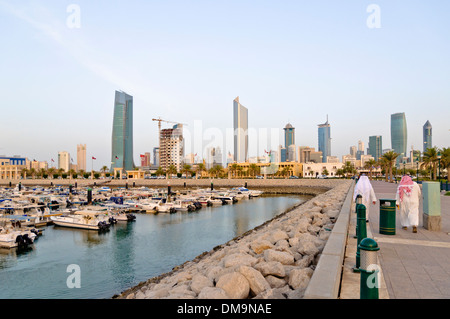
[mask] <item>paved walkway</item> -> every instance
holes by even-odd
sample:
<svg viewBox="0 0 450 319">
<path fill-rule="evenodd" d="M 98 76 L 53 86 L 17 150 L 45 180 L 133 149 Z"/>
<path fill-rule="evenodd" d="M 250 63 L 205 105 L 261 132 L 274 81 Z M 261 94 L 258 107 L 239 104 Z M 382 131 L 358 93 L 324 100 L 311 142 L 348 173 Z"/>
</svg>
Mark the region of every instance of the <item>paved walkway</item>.
<svg viewBox="0 0 450 319">
<path fill-rule="evenodd" d="M 422 198 L 420 204 L 420 214 L 418 232 L 412 234 L 412 229 L 402 230 L 398 216 L 396 220 L 396 235 L 384 235 L 379 233 L 379 202 L 375 205 L 371 205 L 368 216 L 370 221 L 367 225 L 368 235 L 376 240 L 380 248 L 378 255 L 381 273 L 380 299 L 445 299 L 450 298 L 450 196 L 441 196 L 441 231 L 430 231 L 424 228 L 422 221 L 423 207 Z M 354 225 L 356 221 L 356 214 L 352 213 L 347 244 L 340 298 L 345 299 L 359 299 L 359 286 L 360 274 L 352 272 L 352 268 L 355 264 L 356 244 Z M 371 181 L 378 199 L 395 199 L 397 184 L 380 181 Z"/>
</svg>

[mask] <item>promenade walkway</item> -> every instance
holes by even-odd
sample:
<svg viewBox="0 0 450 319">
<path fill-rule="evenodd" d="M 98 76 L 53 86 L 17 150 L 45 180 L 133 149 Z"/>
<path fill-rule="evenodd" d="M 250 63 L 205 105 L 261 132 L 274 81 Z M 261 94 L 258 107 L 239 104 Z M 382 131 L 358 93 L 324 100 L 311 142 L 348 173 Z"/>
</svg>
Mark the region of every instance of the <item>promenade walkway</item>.
<svg viewBox="0 0 450 319">
<path fill-rule="evenodd" d="M 417 233 L 412 233 L 412 229 L 402 230 L 398 216 L 396 220 L 396 235 L 384 235 L 379 233 L 379 202 L 375 205 L 371 205 L 368 216 L 370 221 L 367 225 L 368 235 L 376 240 L 380 248 L 378 255 L 381 275 L 380 299 L 445 299 L 450 298 L 450 196 L 441 196 L 441 231 L 430 231 L 424 228 L 422 223 L 423 205 L 421 197 L 420 206 L 419 225 Z M 342 281 L 340 299 L 359 299 L 360 274 L 352 272 L 352 268 L 355 264 L 356 248 L 356 240 L 353 236 L 356 219 L 356 214 L 352 213 L 351 218 Z M 396 191 L 398 184 L 381 181 L 371 181 L 378 199 L 395 199 Z"/>
</svg>

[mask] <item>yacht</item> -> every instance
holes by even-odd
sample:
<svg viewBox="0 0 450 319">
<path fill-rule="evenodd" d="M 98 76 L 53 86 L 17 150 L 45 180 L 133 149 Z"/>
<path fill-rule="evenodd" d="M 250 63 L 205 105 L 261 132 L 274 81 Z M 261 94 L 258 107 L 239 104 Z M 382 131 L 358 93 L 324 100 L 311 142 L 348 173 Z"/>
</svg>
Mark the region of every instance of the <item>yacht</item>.
<svg viewBox="0 0 450 319">
<path fill-rule="evenodd" d="M 30 230 L 17 229 L 14 227 L 8 227 L 0 226 L 0 247 L 7 248 L 11 248 L 20 247 L 18 248 L 26 247 L 34 243 L 34 239 L 36 238 L 36 234 Z"/>
<path fill-rule="evenodd" d="M 107 216 L 101 211 L 86 210 L 82 211 L 76 211 L 73 215 L 52 216 L 50 217 L 54 224 L 60 226 L 76 228 L 96 230 L 107 230 L 111 225 L 109 221 Z"/>
</svg>

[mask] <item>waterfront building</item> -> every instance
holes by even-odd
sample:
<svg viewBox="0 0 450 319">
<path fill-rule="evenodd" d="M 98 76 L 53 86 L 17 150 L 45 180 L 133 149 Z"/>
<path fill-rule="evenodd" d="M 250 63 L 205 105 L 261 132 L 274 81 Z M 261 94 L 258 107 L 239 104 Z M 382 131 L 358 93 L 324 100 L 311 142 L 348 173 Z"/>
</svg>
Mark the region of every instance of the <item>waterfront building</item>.
<svg viewBox="0 0 450 319">
<path fill-rule="evenodd" d="M 339 163 L 339 160 L 337 156 L 327 156 L 327 163 Z"/>
<path fill-rule="evenodd" d="M 425 152 L 428 148 L 432 148 L 432 128 L 431 123 L 427 120 L 423 127 L 423 152 Z"/>
<path fill-rule="evenodd" d="M 370 160 L 374 160 L 374 157 L 370 155 L 361 155 L 360 162 L 360 166 L 358 167 L 364 167 L 365 163 L 369 161 Z"/>
<path fill-rule="evenodd" d="M 122 91 L 115 91 L 114 113 L 112 133 L 112 141 L 111 164 L 111 171 L 115 168 L 122 168 L 125 170 L 133 170 L 135 166 L 133 158 L 133 97 Z"/>
<path fill-rule="evenodd" d="M 239 101 L 239 96 L 233 101 L 233 117 L 234 139 L 234 161 L 239 163 L 247 161 L 248 155 L 248 109 L 242 105 Z"/>
<path fill-rule="evenodd" d="M 378 160 L 382 155 L 382 136 L 378 135 L 374 136 L 369 136 L 369 143 L 368 154 L 374 157 L 375 161 L 379 161 Z"/>
<path fill-rule="evenodd" d="M 37 171 L 42 169 L 47 170 L 48 168 L 48 162 L 46 161 L 38 161 L 34 160 L 30 162 L 30 164 L 29 168 L 32 168 L 36 170 Z"/>
<path fill-rule="evenodd" d="M 162 129 L 160 135 L 160 148 L 159 150 L 160 166 L 163 170 L 167 170 L 172 164 L 176 167 L 177 171 L 181 171 L 184 157 L 184 149 L 183 128 L 183 124 L 176 124 L 172 128 L 166 129 Z"/>
<path fill-rule="evenodd" d="M 77 147 L 77 170 L 81 170 L 86 171 L 86 144 L 78 144 Z"/>
<path fill-rule="evenodd" d="M 331 156 L 331 142 L 330 125 L 328 122 L 328 115 L 327 117 L 327 121 L 323 124 L 319 124 L 318 127 L 318 150 L 323 153 L 322 154 L 322 162 L 326 162 L 326 160 L 327 156 Z"/>
<path fill-rule="evenodd" d="M 302 170 L 303 164 L 296 162 L 262 162 L 256 163 L 245 162 L 241 163 L 236 163 L 238 167 L 242 167 L 242 171 L 245 172 L 247 171 L 250 165 L 257 165 L 260 169 L 261 174 L 270 175 L 274 175 L 281 172 L 285 168 L 287 168 L 287 177 L 292 176 L 302 177 Z M 272 169 L 273 166 L 276 169 Z"/>
<path fill-rule="evenodd" d="M 343 155 L 342 158 L 342 163 L 350 162 L 354 167 L 357 167 L 357 162 L 361 162 L 357 160 L 356 157 L 350 154 L 346 154 L 348 155 Z"/>
<path fill-rule="evenodd" d="M 70 155 L 69 153 L 65 151 L 62 151 L 58 153 L 58 169 L 62 169 L 66 172 L 68 172 L 70 169 Z"/>
<path fill-rule="evenodd" d="M 326 176 L 331 177 L 335 177 L 336 175 L 337 170 L 342 168 L 343 167 L 343 163 L 305 163 L 302 167 L 302 176 L 306 178 L 316 178 L 322 175 L 326 175 L 323 173 L 327 173 Z"/>
<path fill-rule="evenodd" d="M 394 151 L 399 154 L 397 160 L 397 164 L 401 163 L 403 157 L 407 156 L 406 150 L 407 146 L 407 127 L 405 113 L 396 113 L 391 115 L 391 146 Z"/>
<path fill-rule="evenodd" d="M 186 155 L 185 154 L 183 161 L 184 165 L 185 164 L 193 165 L 195 162 L 195 154 L 191 153 L 190 153 Z"/>
<path fill-rule="evenodd" d="M 8 179 L 6 180 L 20 179 L 22 170 L 27 168 L 27 163 L 26 158 L 16 155 L 12 157 L 0 156 L 0 179 Z"/>
</svg>

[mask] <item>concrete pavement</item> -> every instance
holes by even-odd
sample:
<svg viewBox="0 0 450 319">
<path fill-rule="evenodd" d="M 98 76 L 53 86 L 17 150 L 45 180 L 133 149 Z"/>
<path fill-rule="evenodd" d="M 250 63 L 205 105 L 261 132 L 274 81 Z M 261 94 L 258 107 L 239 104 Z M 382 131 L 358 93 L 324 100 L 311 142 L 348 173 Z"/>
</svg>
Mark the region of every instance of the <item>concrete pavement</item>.
<svg viewBox="0 0 450 319">
<path fill-rule="evenodd" d="M 380 285 L 380 299 L 445 299 L 450 298 L 450 196 L 441 196 L 441 231 L 430 231 L 424 228 L 422 219 L 423 211 L 422 197 L 420 203 L 420 212 L 418 232 L 412 234 L 412 229 L 402 230 L 397 213 L 396 218 L 396 235 L 385 235 L 379 233 L 379 200 L 376 205 L 371 205 L 368 215 L 369 221 L 367 225 L 368 236 L 376 240 L 380 248 L 378 255 L 379 264 L 381 268 Z M 340 299 L 359 299 L 359 291 L 360 275 L 351 270 L 355 264 L 356 248 L 355 230 L 356 214 L 352 212 L 350 222 L 346 253 L 344 264 L 340 295 Z M 398 184 L 381 181 L 371 181 L 378 199 L 395 199 L 396 191 Z"/>
</svg>

